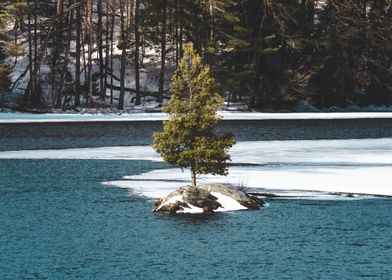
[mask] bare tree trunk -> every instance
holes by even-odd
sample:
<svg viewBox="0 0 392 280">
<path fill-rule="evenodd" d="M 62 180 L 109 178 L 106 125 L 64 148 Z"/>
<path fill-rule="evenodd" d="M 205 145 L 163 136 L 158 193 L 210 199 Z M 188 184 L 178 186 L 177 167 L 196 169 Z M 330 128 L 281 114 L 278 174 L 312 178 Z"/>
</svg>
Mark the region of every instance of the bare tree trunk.
<svg viewBox="0 0 392 280">
<path fill-rule="evenodd" d="M 14 29 L 15 30 L 14 35 L 14 43 L 16 47 L 18 40 L 18 35 L 19 23 L 19 19 L 20 18 L 16 17 Z M 17 51 L 15 55 L 14 66 L 17 64 L 18 58 L 18 53 Z"/>
<path fill-rule="evenodd" d="M 166 26 L 167 6 L 167 0 L 162 0 L 162 17 L 161 38 L 161 66 L 159 80 L 159 92 L 158 101 L 161 105 L 163 102 L 163 95 L 164 85 L 165 69 L 166 49 Z"/>
<path fill-rule="evenodd" d="M 29 4 L 28 17 L 28 46 L 29 52 L 28 50 L 29 56 L 28 54 L 29 60 L 29 73 L 30 77 L 29 79 L 28 86 L 26 89 L 26 93 L 28 97 L 27 96 L 26 100 L 31 102 L 32 101 L 31 99 L 34 88 L 33 77 L 33 58 L 32 39 L 31 20 L 31 11 L 30 6 Z M 36 106 L 38 104 L 31 104 L 32 106 Z"/>
<path fill-rule="evenodd" d="M 69 14 L 68 30 L 67 39 L 67 48 L 66 46 L 64 61 L 63 68 L 61 72 L 60 87 L 60 91 L 63 92 L 63 88 L 64 84 L 65 76 L 68 71 L 68 62 L 71 44 L 72 37 L 73 19 L 73 12 L 72 10 Z M 62 104 L 61 109 L 64 110 L 65 108 L 66 96 L 64 96 L 64 101 Z M 58 102 L 62 103 L 61 102 L 62 94 L 59 96 L 60 98 Z"/>
<path fill-rule="evenodd" d="M 86 24 L 84 29 L 83 27 L 81 30 L 82 54 L 83 66 L 84 81 L 85 91 L 84 93 L 85 97 L 87 96 L 88 92 L 88 70 L 86 56 L 86 51 L 85 42 L 84 38 L 88 35 L 88 28 Z M 87 52 L 88 54 L 88 49 Z"/>
<path fill-rule="evenodd" d="M 74 101 L 75 106 L 80 106 L 81 87 L 80 86 L 81 65 L 81 27 L 82 29 L 81 22 L 81 10 L 80 12 L 81 7 L 79 7 L 76 12 L 76 50 L 75 77 L 75 103 Z"/>
<path fill-rule="evenodd" d="M 38 9 L 38 5 L 36 0 L 34 3 L 34 61 L 33 82 L 33 99 L 38 103 L 42 102 L 41 101 L 41 94 L 40 90 L 37 85 L 38 85 L 38 77 L 39 73 L 37 57 L 38 57 L 38 15 L 37 17 Z"/>
<path fill-rule="evenodd" d="M 99 67 L 100 71 L 99 82 L 100 80 L 99 95 L 101 100 L 105 100 L 105 96 L 106 94 L 104 86 L 104 70 L 103 49 L 103 27 L 102 16 L 103 18 L 102 11 L 102 0 L 99 0 L 97 3 L 98 23 L 98 35 L 97 42 L 99 58 Z"/>
<path fill-rule="evenodd" d="M 257 43 L 254 50 L 254 72 L 255 74 L 254 78 L 252 91 L 251 93 L 250 104 L 249 104 L 251 108 L 254 108 L 256 104 L 256 98 L 259 94 L 260 88 L 260 77 L 261 71 L 260 58 L 258 47 L 259 48 Z M 259 102 L 260 100 L 260 95 L 259 97 Z"/>
<path fill-rule="evenodd" d="M 105 40 L 105 64 L 104 79 L 104 83 L 105 97 L 106 99 L 107 80 L 108 71 L 109 65 L 109 49 L 110 51 L 109 44 L 110 35 L 109 37 L 109 31 L 110 25 L 109 27 L 110 22 L 109 17 L 109 11 L 110 9 L 109 4 L 109 0 L 106 0 L 106 21 Z"/>
<path fill-rule="evenodd" d="M 61 107 L 62 88 L 57 85 L 57 83 L 58 67 L 57 63 L 59 63 L 59 61 L 63 36 L 63 0 L 57 0 L 56 5 L 56 15 L 57 19 L 56 32 L 56 38 L 54 54 L 53 73 L 52 72 L 53 77 L 52 84 L 53 90 L 55 93 L 55 105 L 56 109 Z"/>
<path fill-rule="evenodd" d="M 174 36 L 175 40 L 175 58 L 176 66 L 178 65 L 179 57 L 179 29 L 178 31 L 179 26 L 178 9 L 178 0 L 175 0 L 175 5 L 174 10 L 175 8 L 174 15 L 174 24 L 175 32 Z"/>
<path fill-rule="evenodd" d="M 139 18 L 140 0 L 135 0 L 135 18 L 134 22 L 135 42 L 135 84 L 136 96 L 135 105 L 140 105 L 141 102 L 140 97 L 140 76 L 139 55 L 140 42 L 139 23 Z"/>
<path fill-rule="evenodd" d="M 254 75 L 255 73 L 253 84 L 253 88 L 251 92 L 250 104 L 249 105 L 253 108 L 256 104 L 256 98 L 260 93 L 260 88 L 259 90 L 260 84 L 261 67 L 260 54 L 260 38 L 262 34 L 264 23 L 264 21 L 266 17 L 266 6 L 264 6 L 263 14 L 264 12 L 264 14 L 256 32 L 255 40 L 253 48 L 253 55 Z M 259 98 L 258 103 L 260 104 L 261 100 L 259 95 Z"/>
<path fill-rule="evenodd" d="M 113 104 L 113 77 L 114 73 L 113 64 L 113 53 L 114 49 L 113 45 L 114 35 L 115 14 L 114 8 L 111 9 L 112 13 L 111 22 L 110 40 L 111 44 L 110 49 L 110 68 L 111 72 L 110 85 L 111 85 L 110 92 L 110 104 Z"/>
<path fill-rule="evenodd" d="M 63 11 L 63 0 L 57 0 L 56 7 L 56 11 L 57 15 L 61 15 Z"/>
<path fill-rule="evenodd" d="M 93 76 L 92 69 L 92 62 L 93 42 L 93 19 L 92 14 L 93 4 L 93 0 L 88 0 L 87 3 L 87 9 L 88 39 L 88 62 L 87 60 L 88 68 L 88 83 L 87 81 L 88 86 L 88 90 L 86 93 L 86 104 L 90 103 L 89 102 L 89 98 L 91 98 L 93 94 L 93 87 L 92 74 Z"/>
<path fill-rule="evenodd" d="M 205 51 L 213 42 L 214 36 L 214 24 L 215 26 L 214 19 L 215 19 L 214 14 L 214 4 L 213 0 L 209 0 L 206 2 L 206 6 L 208 18 L 208 24 L 207 37 L 204 43 L 206 45 L 203 47 L 204 51 L 204 58 L 207 63 L 211 63 L 211 52 Z"/>
<path fill-rule="evenodd" d="M 120 27 L 121 31 L 122 49 L 121 59 L 120 74 L 120 93 L 118 107 L 119 110 L 123 110 L 124 108 L 125 83 L 125 67 L 126 60 L 127 38 L 127 32 L 125 24 L 126 19 L 125 18 L 124 12 L 124 7 L 127 3 L 127 1 L 121 0 L 120 1 Z"/>
<path fill-rule="evenodd" d="M 179 37 L 179 57 L 182 57 L 183 51 L 183 26 L 184 25 L 180 24 Z M 182 5 L 180 9 L 180 13 L 183 17 L 183 10 L 184 12 Z"/>
</svg>

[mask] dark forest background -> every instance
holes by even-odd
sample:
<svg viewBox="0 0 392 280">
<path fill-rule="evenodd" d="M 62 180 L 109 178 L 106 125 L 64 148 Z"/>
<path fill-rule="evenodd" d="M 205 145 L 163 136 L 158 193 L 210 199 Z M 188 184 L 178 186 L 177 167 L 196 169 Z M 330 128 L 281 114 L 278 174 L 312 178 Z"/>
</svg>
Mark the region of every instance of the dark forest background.
<svg viewBox="0 0 392 280">
<path fill-rule="evenodd" d="M 192 42 L 207 64 L 211 65 L 215 79 L 219 82 L 222 93 L 228 102 L 243 102 L 251 108 L 289 109 L 304 100 L 320 108 L 354 105 L 362 106 L 375 105 L 392 105 L 392 0 L 147 0 L 37 0 L 33 1 L 17 0 L 2 0 L 0 4 L 0 105 L 22 109 L 33 108 L 62 108 L 110 105 L 114 108 L 123 109 L 131 104 L 140 105 L 148 95 L 161 104 L 168 95 L 170 77 L 187 42 Z M 147 72 L 156 73 L 156 83 L 148 88 L 144 84 L 149 83 L 141 75 Z"/>
</svg>

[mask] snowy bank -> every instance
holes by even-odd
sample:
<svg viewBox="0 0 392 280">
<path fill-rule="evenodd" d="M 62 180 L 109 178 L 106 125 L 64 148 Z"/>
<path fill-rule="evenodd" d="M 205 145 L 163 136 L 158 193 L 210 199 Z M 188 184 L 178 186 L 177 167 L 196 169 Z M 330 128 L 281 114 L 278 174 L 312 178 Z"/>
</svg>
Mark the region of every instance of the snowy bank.
<svg viewBox="0 0 392 280">
<path fill-rule="evenodd" d="M 68 122 L 119 122 L 123 121 L 127 122 L 136 121 L 162 121 L 167 120 L 167 115 L 164 113 L 137 113 L 131 114 L 127 113 L 121 114 L 52 114 L 54 113 L 46 114 L 14 113 L 0 113 L 0 123 L 45 123 Z M 351 119 L 392 119 L 392 112 L 350 112 L 312 113 L 267 113 L 245 112 L 232 112 L 224 111 L 220 113 L 224 120 L 309 120 Z"/>
</svg>

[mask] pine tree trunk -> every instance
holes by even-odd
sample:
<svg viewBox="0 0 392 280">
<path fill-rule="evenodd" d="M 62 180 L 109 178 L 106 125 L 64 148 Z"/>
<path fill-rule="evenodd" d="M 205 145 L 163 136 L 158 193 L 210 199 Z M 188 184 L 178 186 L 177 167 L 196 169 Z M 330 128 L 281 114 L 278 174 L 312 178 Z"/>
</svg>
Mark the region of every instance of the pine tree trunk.
<svg viewBox="0 0 392 280">
<path fill-rule="evenodd" d="M 26 91 L 28 98 L 25 100 L 30 100 L 30 103 L 33 103 L 31 99 L 34 88 L 33 79 L 33 59 L 32 40 L 31 20 L 31 11 L 29 8 L 28 15 L 28 46 L 29 52 L 28 50 L 29 64 L 29 71 L 30 79 L 29 77 L 28 88 L 27 86 Z M 38 104 L 30 104 L 35 107 Z"/>
<path fill-rule="evenodd" d="M 250 107 L 253 108 L 255 107 L 256 103 L 256 97 L 258 97 L 258 104 L 260 104 L 261 100 L 259 94 L 260 96 L 260 88 L 259 90 L 260 84 L 260 78 L 261 72 L 260 57 L 258 49 L 259 48 L 258 44 L 256 44 L 254 52 L 255 52 L 254 56 L 254 62 L 253 62 L 255 66 L 254 71 L 255 76 L 254 77 L 254 81 L 251 95 L 250 102 Z"/>
<path fill-rule="evenodd" d="M 106 97 L 107 83 L 108 83 L 107 79 L 109 64 L 109 43 L 110 39 L 109 32 L 110 25 L 109 14 L 109 0 L 106 0 L 106 19 L 105 42 L 105 66 L 104 77 L 104 81 L 105 99 Z"/>
<path fill-rule="evenodd" d="M 113 58 L 114 46 L 113 48 L 114 34 L 115 16 L 114 8 L 112 8 L 111 11 L 112 11 L 111 22 L 110 41 L 110 70 L 111 74 L 110 83 L 111 86 L 110 91 L 110 104 L 113 104 L 113 77 L 114 73 L 113 66 Z"/>
<path fill-rule="evenodd" d="M 121 31 L 122 49 L 121 59 L 120 74 L 120 91 L 118 107 L 119 110 L 123 110 L 124 108 L 125 82 L 125 69 L 126 57 L 127 39 L 125 23 L 124 7 L 125 5 L 124 1 L 120 1 L 120 27 Z"/>
<path fill-rule="evenodd" d="M 180 23 L 179 38 L 179 58 L 181 58 L 183 54 L 183 27 L 182 23 Z M 182 6 L 181 5 L 180 11 L 180 15 L 183 16 L 184 16 L 184 10 Z"/>
<path fill-rule="evenodd" d="M 73 20 L 73 12 L 72 10 L 69 14 L 68 30 L 67 35 L 67 46 L 65 50 L 63 68 L 61 72 L 60 85 L 60 89 L 62 93 L 64 84 L 65 76 L 68 70 L 68 62 L 71 45 L 72 36 Z M 64 99 L 61 108 L 63 110 L 65 110 L 66 100 L 66 96 L 64 96 Z M 61 104 L 61 99 L 62 95 L 60 95 L 60 99 L 59 101 Z"/>
<path fill-rule="evenodd" d="M 18 16 L 15 21 L 15 24 L 14 28 L 15 32 L 14 37 L 14 44 L 17 45 L 18 39 L 18 35 L 19 23 Z M 14 67 L 17 63 L 18 59 L 18 52 L 16 52 L 14 62 Z"/>
<path fill-rule="evenodd" d="M 260 43 L 260 38 L 262 34 L 264 23 L 264 21 L 266 17 L 266 7 L 264 7 L 264 14 L 259 24 L 255 33 L 256 35 L 254 38 L 253 55 L 254 75 L 253 88 L 251 93 L 250 104 L 249 104 L 251 108 L 255 106 L 256 104 L 256 98 L 260 93 L 260 88 L 259 90 L 260 83 L 261 69 L 260 48 L 261 44 Z M 262 101 L 259 95 L 258 104 L 260 104 Z"/>
<path fill-rule="evenodd" d="M 34 6 L 34 56 L 33 54 L 34 58 L 33 65 L 34 63 L 33 76 L 33 100 L 38 104 L 42 103 L 41 102 L 41 92 L 38 87 L 38 76 L 39 72 L 38 65 L 38 38 L 38 15 L 37 17 L 38 10 L 38 6 L 37 1 L 35 1 Z"/>
<path fill-rule="evenodd" d="M 163 102 L 163 97 L 164 83 L 165 69 L 166 49 L 166 25 L 167 5 L 167 0 L 162 0 L 162 17 L 161 38 L 161 66 L 159 80 L 159 94 L 158 101 L 161 105 Z"/>
<path fill-rule="evenodd" d="M 99 91 L 99 95 L 101 100 L 105 100 L 106 90 L 105 92 L 104 83 L 104 70 L 103 49 L 103 27 L 102 16 L 103 18 L 102 11 L 102 0 L 99 0 L 97 3 L 98 23 L 97 28 L 98 26 L 98 35 L 97 42 L 99 58 L 99 67 L 100 71 L 99 80 L 100 84 Z"/>
<path fill-rule="evenodd" d="M 81 27 L 82 29 L 81 22 L 81 7 L 79 7 L 76 12 L 76 51 L 75 56 L 76 60 L 75 65 L 75 100 L 74 102 L 75 106 L 80 106 L 80 102 L 81 90 L 80 84 L 81 64 Z"/>
<path fill-rule="evenodd" d="M 196 172 L 194 168 L 192 166 L 191 168 L 191 172 L 192 186 L 196 187 Z"/>
<path fill-rule="evenodd" d="M 53 76 L 53 90 L 56 94 L 55 95 L 55 106 L 56 108 L 60 108 L 61 106 L 62 90 L 61 86 L 58 85 L 56 81 L 59 73 L 58 65 L 60 57 L 61 47 L 63 39 L 63 0 L 57 0 L 56 6 L 57 26 L 56 33 L 56 37 L 54 55 L 55 56 L 54 60 L 53 69 L 54 67 Z"/>
<path fill-rule="evenodd" d="M 135 105 L 140 105 L 141 102 L 140 97 L 140 77 L 139 56 L 140 40 L 139 23 L 139 18 L 140 0 L 135 0 L 135 18 L 134 25 L 135 31 L 134 29 L 135 35 L 135 84 L 136 96 Z"/>
<path fill-rule="evenodd" d="M 175 40 L 175 58 L 176 66 L 178 65 L 179 57 L 179 32 L 178 27 L 179 29 L 178 9 L 178 0 L 175 0 L 174 22 L 175 28 L 174 26 L 175 30 L 174 38 Z"/>
<path fill-rule="evenodd" d="M 83 69 L 85 90 L 85 94 L 83 95 L 87 96 L 88 92 L 88 87 L 87 89 L 88 83 L 88 71 L 86 55 L 86 49 L 84 39 L 87 35 L 88 34 L 87 25 L 85 25 L 84 28 L 81 29 L 81 33 L 82 51 Z M 88 49 L 87 52 L 88 54 Z"/>
<path fill-rule="evenodd" d="M 88 53 L 87 70 L 88 82 L 87 84 L 88 90 L 86 93 L 86 104 L 90 103 L 89 102 L 89 100 L 93 95 L 93 85 L 92 74 L 93 76 L 92 69 L 92 62 L 93 42 L 93 19 L 92 15 L 93 5 L 93 0 L 89 0 L 88 2 L 87 0 L 87 8 L 88 36 Z"/>
</svg>

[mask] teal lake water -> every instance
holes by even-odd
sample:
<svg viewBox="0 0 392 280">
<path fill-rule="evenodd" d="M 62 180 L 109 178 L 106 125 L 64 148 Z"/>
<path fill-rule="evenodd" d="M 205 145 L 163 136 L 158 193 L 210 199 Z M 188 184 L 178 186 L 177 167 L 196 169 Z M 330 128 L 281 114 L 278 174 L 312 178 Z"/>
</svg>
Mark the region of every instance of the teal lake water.
<svg viewBox="0 0 392 280">
<path fill-rule="evenodd" d="M 211 215 L 173 217 L 152 213 L 152 200 L 132 194 L 132 190 L 103 185 L 102 182 L 119 180 L 124 176 L 138 174 L 161 168 L 168 168 L 165 164 L 147 161 L 68 159 L 0 159 L 0 280 L 31 279 L 392 279 L 392 199 L 377 198 L 352 200 L 269 200 L 269 206 L 260 211 L 219 213 Z M 3 125 L 0 137 L 1 150 L 14 150 L 149 144 L 152 131 L 160 126 L 156 123 L 145 126 L 136 123 L 131 127 L 123 123 L 104 127 L 98 124 L 88 125 L 74 124 L 50 125 Z M 282 139 L 335 139 L 392 137 L 392 120 L 377 121 L 373 120 L 363 121 L 354 120 L 329 122 L 255 122 L 224 124 L 223 130 L 235 129 L 236 138 L 241 141 Z"/>
<path fill-rule="evenodd" d="M 281 200 L 270 201 L 270 206 L 259 211 L 222 213 L 207 216 L 174 218 L 151 213 L 152 202 L 147 199 L 133 196 L 128 190 L 105 186 L 101 182 L 162 167 L 165 165 L 143 161 L 60 160 L 0 160 L 0 279 L 224 279 L 390 279 L 392 275 L 392 199 L 372 199 L 345 201 Z"/>
</svg>

